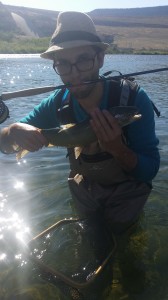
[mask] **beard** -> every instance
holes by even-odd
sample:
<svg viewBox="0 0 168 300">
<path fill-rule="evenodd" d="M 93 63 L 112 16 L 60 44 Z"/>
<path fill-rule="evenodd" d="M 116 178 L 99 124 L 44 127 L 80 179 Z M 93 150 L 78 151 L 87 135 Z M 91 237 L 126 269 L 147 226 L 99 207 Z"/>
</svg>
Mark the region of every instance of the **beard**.
<svg viewBox="0 0 168 300">
<path fill-rule="evenodd" d="M 84 99 L 88 97 L 89 97 L 89 96 L 92 92 L 94 89 L 96 85 L 96 83 L 92 83 L 94 84 L 90 84 L 82 86 L 82 85 L 78 87 L 70 88 L 69 89 L 72 95 L 73 96 L 77 99 Z"/>
<path fill-rule="evenodd" d="M 96 80 L 100 77 L 99 76 L 98 72 L 94 72 L 94 73 L 88 75 L 90 76 L 86 76 L 83 78 L 78 78 L 75 80 L 71 80 L 67 83 L 72 85 L 73 86 L 68 88 L 72 96 L 73 96 L 77 99 L 83 99 L 87 98 L 91 94 L 95 87 L 97 83 L 91 83 L 82 85 L 83 82 L 87 82 Z M 63 82 L 66 84 L 66 83 L 64 80 Z"/>
</svg>

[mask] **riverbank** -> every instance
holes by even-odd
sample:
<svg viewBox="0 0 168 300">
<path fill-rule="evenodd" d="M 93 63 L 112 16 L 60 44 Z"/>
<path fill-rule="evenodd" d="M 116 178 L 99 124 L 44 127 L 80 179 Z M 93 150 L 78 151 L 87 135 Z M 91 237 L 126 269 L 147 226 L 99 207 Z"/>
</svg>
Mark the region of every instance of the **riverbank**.
<svg viewBox="0 0 168 300">
<path fill-rule="evenodd" d="M 0 54 L 31 54 L 29 53 L 36 54 L 41 53 L 45 51 L 48 47 L 50 39 L 51 38 L 23 38 L 21 39 L 13 39 L 9 41 L 5 41 L 1 40 L 0 47 Z M 125 48 L 119 48 L 117 45 L 111 44 L 109 48 L 108 49 L 107 54 L 129 54 L 150 55 L 168 55 L 168 50 L 160 49 L 151 49 L 153 48 L 148 49 L 142 48 L 143 49 Z"/>
</svg>

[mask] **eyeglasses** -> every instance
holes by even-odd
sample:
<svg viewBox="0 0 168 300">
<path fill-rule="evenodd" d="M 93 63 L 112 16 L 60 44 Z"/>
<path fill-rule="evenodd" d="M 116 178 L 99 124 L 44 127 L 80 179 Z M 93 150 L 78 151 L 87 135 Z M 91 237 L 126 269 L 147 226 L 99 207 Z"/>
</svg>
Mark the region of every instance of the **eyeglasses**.
<svg viewBox="0 0 168 300">
<path fill-rule="evenodd" d="M 69 75 L 72 71 L 72 67 L 75 66 L 78 71 L 81 72 L 89 71 L 93 69 L 95 61 L 95 59 L 97 55 L 97 52 L 93 58 L 81 58 L 75 63 L 71 64 L 71 63 L 67 61 L 63 61 L 56 64 L 54 61 L 53 68 L 58 75 Z"/>
</svg>

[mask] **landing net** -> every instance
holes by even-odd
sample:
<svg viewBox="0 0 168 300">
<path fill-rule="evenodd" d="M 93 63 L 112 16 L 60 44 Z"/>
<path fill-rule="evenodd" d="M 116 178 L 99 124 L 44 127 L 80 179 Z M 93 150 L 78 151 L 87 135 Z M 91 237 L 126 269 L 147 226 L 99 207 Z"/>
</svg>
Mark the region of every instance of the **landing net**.
<svg viewBox="0 0 168 300">
<path fill-rule="evenodd" d="M 48 280 L 52 283 L 56 284 L 64 293 L 70 299 L 78 300 L 79 299 L 98 299 L 97 296 L 89 298 L 91 291 L 97 289 L 103 285 L 102 278 L 109 267 L 112 260 L 116 245 L 114 237 L 109 236 L 102 223 L 87 219 L 82 220 L 70 218 L 72 219 L 64 219 L 56 223 L 31 240 L 29 244 L 30 252 L 30 258 L 36 267 L 38 267 L 39 272 L 43 279 Z"/>
</svg>

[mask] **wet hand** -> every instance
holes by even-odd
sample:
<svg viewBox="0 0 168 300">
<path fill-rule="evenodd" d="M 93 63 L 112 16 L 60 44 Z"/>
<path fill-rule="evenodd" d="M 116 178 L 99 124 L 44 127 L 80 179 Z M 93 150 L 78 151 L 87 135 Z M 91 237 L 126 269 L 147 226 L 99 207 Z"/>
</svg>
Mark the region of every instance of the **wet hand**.
<svg viewBox="0 0 168 300">
<path fill-rule="evenodd" d="M 36 151 L 40 149 L 44 146 L 46 146 L 48 145 L 48 141 L 46 139 L 42 134 L 40 129 L 35 127 L 28 124 L 20 123 L 13 123 L 9 128 L 8 134 L 11 141 L 11 143 L 18 145 L 20 148 L 25 149 L 32 152 Z"/>
<path fill-rule="evenodd" d="M 92 120 L 90 122 L 93 129 L 99 141 L 100 145 L 103 150 L 112 154 L 117 151 L 117 149 L 121 147 L 123 145 L 122 138 L 122 130 L 119 125 L 116 119 L 106 110 L 101 111 L 100 109 L 96 108 L 91 113 Z"/>
</svg>

